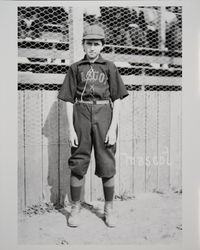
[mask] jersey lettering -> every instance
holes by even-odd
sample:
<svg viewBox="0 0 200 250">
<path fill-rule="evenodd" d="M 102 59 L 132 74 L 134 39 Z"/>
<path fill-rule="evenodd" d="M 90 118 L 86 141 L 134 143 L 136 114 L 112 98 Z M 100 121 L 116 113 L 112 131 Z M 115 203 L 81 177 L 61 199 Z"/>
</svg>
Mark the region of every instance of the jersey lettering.
<svg viewBox="0 0 200 250">
<path fill-rule="evenodd" d="M 81 78 L 82 82 L 85 82 L 86 80 L 90 82 L 97 82 L 106 84 L 106 75 L 102 72 L 95 71 L 89 70 L 87 73 L 83 72 L 79 73 L 81 74 Z"/>
</svg>

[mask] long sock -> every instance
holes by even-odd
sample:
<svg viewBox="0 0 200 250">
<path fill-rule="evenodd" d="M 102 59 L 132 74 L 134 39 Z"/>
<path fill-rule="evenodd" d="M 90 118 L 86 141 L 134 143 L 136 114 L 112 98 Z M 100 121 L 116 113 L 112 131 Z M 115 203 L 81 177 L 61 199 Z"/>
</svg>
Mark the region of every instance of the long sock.
<svg viewBox="0 0 200 250">
<path fill-rule="evenodd" d="M 103 187 L 104 197 L 106 202 L 110 202 L 113 201 L 114 193 L 114 177 L 109 177 L 111 178 L 102 178 Z"/>
<path fill-rule="evenodd" d="M 70 190 L 72 202 L 73 201 L 75 202 L 80 201 L 81 196 L 81 192 L 83 184 L 83 182 L 84 180 L 82 176 L 75 175 L 74 173 L 71 173 L 70 182 Z"/>
</svg>

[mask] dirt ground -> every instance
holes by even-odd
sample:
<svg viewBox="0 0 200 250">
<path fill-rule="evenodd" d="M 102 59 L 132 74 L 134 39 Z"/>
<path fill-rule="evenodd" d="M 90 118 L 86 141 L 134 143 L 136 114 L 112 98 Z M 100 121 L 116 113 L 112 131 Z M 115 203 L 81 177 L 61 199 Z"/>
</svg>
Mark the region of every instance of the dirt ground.
<svg viewBox="0 0 200 250">
<path fill-rule="evenodd" d="M 166 194 L 150 193 L 137 195 L 132 199 L 123 201 L 119 200 L 114 200 L 114 208 L 117 219 L 117 226 L 114 228 L 108 228 L 105 224 L 101 216 L 104 203 L 101 201 L 93 202 L 89 205 L 85 204 L 81 210 L 81 225 L 77 228 L 70 228 L 67 224 L 67 220 L 70 210 L 70 204 L 66 205 L 66 207 L 59 210 L 53 210 L 42 214 L 38 214 L 31 216 L 26 215 L 19 216 L 18 231 L 19 244 L 60 245 L 126 245 L 135 244 L 139 245 L 158 244 L 170 244 L 177 245 L 181 244 L 182 232 L 182 225 L 181 194 L 170 193 Z"/>
</svg>

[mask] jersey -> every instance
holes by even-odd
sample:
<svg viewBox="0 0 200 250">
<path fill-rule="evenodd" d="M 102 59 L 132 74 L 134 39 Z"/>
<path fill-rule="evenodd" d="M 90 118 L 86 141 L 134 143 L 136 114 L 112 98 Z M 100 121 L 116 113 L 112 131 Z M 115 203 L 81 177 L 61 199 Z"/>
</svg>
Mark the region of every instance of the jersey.
<svg viewBox="0 0 200 250">
<path fill-rule="evenodd" d="M 77 100 L 107 100 L 111 99 L 113 102 L 117 99 L 122 99 L 128 95 L 128 93 L 120 75 L 117 68 L 113 62 L 108 60 L 103 59 L 100 54 L 98 58 L 94 63 L 90 63 L 86 56 L 83 59 L 77 62 L 72 64 L 69 68 L 62 85 L 58 95 L 58 98 L 64 101 L 73 103 Z"/>
</svg>

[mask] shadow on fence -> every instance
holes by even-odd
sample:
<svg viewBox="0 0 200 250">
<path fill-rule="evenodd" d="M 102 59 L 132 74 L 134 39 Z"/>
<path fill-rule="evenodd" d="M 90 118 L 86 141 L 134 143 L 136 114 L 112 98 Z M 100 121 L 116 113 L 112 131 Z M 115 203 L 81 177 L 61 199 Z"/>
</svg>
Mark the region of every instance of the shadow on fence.
<svg viewBox="0 0 200 250">
<path fill-rule="evenodd" d="M 46 119 L 44 125 L 42 129 L 42 133 L 48 140 L 47 160 L 48 170 L 47 182 L 50 188 L 50 201 L 55 205 L 63 205 L 66 200 L 70 200 L 70 170 L 68 166 L 68 159 L 70 155 L 70 150 L 68 144 L 67 122 L 66 115 L 66 109 L 65 104 L 61 102 L 55 101 L 51 107 Z"/>
</svg>

